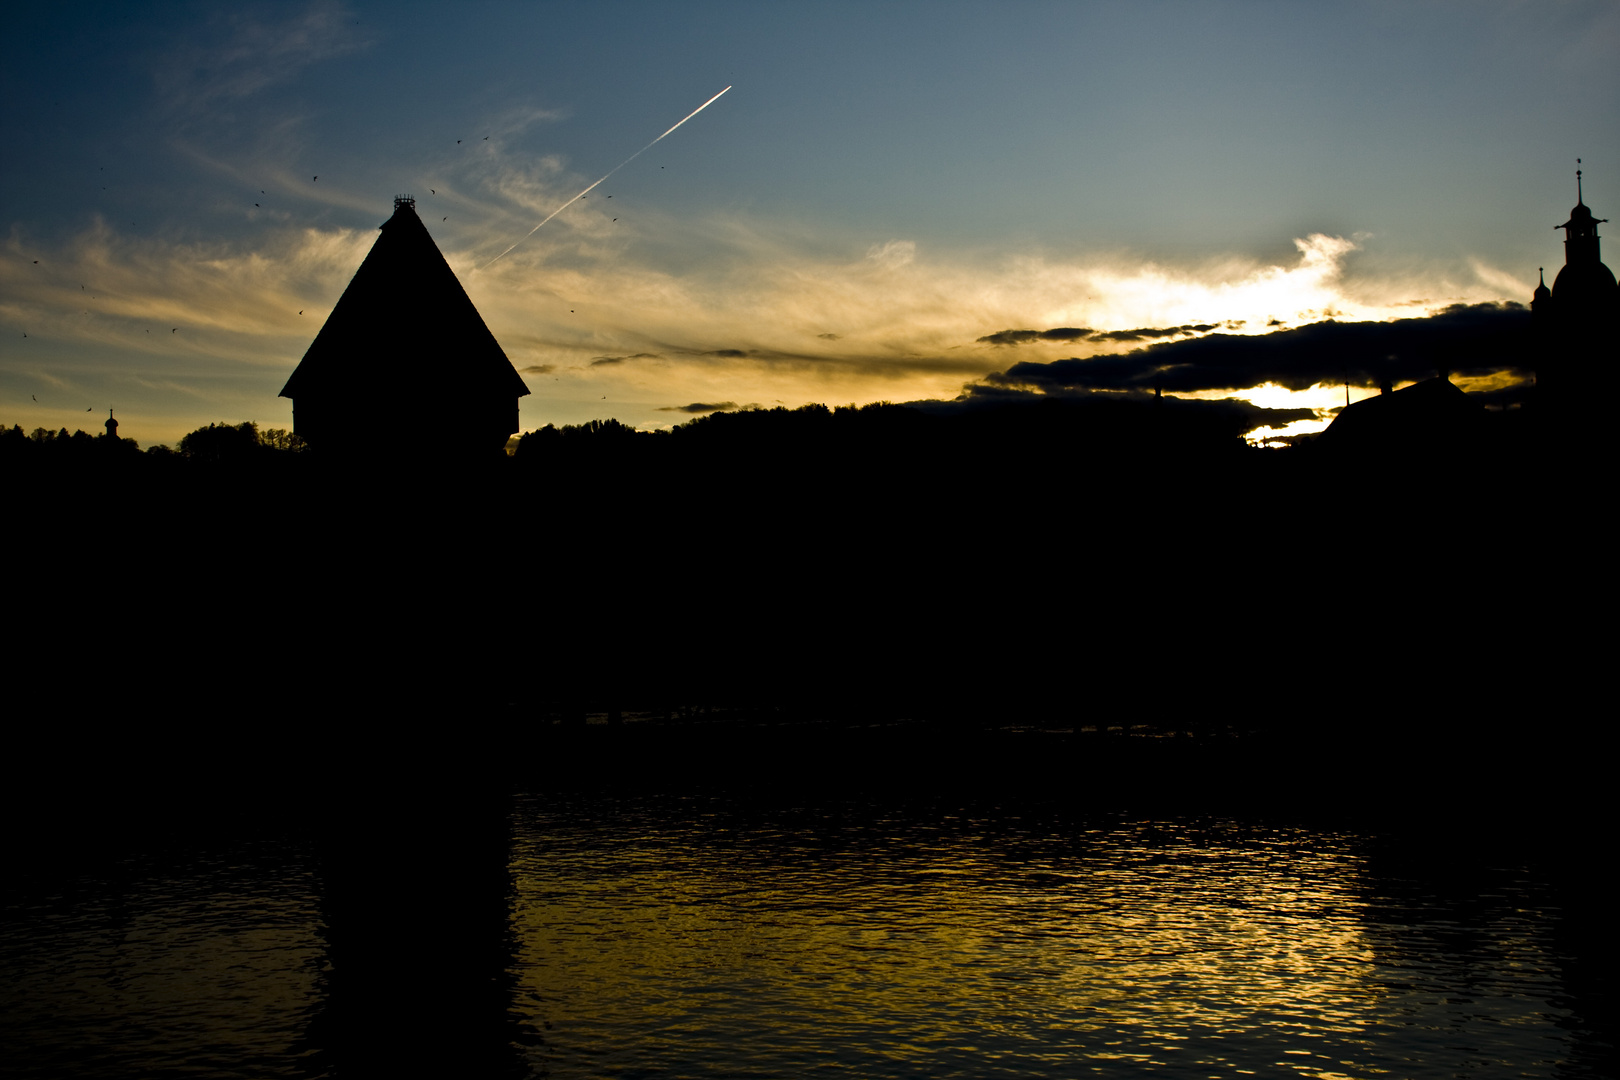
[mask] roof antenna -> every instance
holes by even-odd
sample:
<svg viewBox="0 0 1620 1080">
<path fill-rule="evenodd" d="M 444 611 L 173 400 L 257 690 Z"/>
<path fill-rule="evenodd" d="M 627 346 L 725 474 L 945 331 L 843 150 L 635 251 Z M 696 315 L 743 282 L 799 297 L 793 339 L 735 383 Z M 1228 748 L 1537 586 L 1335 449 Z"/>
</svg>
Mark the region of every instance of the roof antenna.
<svg viewBox="0 0 1620 1080">
<path fill-rule="evenodd" d="M 1579 167 L 1581 164 L 1581 158 L 1577 157 L 1577 177 L 1578 195 L 1577 204 L 1582 206 L 1583 202 L 1582 188 L 1581 183 L 1582 171 Z"/>
</svg>

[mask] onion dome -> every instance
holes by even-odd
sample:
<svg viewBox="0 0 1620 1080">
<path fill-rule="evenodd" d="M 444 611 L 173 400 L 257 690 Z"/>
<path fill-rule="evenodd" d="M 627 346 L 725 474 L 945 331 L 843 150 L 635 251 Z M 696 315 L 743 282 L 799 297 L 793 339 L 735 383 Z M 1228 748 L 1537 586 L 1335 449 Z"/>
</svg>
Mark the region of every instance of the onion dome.
<svg viewBox="0 0 1620 1080">
<path fill-rule="evenodd" d="M 1594 228 L 1596 224 L 1605 222 L 1609 219 L 1595 219 L 1590 209 L 1583 202 L 1579 202 L 1570 212 L 1570 219 L 1556 228 L 1583 231 Z"/>
</svg>

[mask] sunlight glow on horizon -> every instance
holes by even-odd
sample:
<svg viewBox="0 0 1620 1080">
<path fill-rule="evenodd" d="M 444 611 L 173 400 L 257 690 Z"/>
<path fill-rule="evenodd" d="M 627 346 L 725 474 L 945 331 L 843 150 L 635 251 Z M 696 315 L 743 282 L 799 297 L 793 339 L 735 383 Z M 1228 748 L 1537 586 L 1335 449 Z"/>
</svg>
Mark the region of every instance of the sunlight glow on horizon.
<svg viewBox="0 0 1620 1080">
<path fill-rule="evenodd" d="M 735 401 L 767 407 L 955 398 L 965 384 L 1016 363 L 1123 353 L 1158 340 L 1179 340 L 1211 333 L 1258 335 L 1296 326 L 1311 316 L 1380 321 L 1419 315 L 1406 300 L 1353 300 L 1341 267 L 1356 242 L 1319 233 L 1294 241 L 1300 261 L 1288 267 L 1231 259 L 1213 269 L 1016 257 L 988 267 L 931 255 L 910 241 L 888 240 L 844 261 L 810 255 L 778 231 L 764 231 L 739 218 L 725 223 L 732 253 L 755 270 L 741 277 L 727 261 L 682 274 L 600 258 L 553 266 L 546 253 L 508 260 L 496 273 L 473 271 L 470 248 L 461 243 L 445 252 L 480 312 L 533 393 L 523 403 L 522 429 L 613 417 L 642 429 L 663 429 L 690 418 L 669 410 L 700 401 Z M 369 251 L 376 234 L 347 229 L 278 229 L 252 250 L 224 243 L 207 246 L 127 236 L 100 220 L 64 250 L 44 252 L 13 234 L 0 253 L 0 319 L 31 326 L 40 351 L 70 349 L 79 359 L 55 370 L 75 397 L 94 393 L 79 385 L 98 364 L 124 382 L 194 383 L 202 405 L 222 374 L 259 379 L 267 400 L 252 412 L 262 423 L 289 426 L 290 404 L 274 397 Z M 978 340 L 1006 328 L 1081 325 L 1102 331 L 1212 324 L 1213 329 L 1132 342 L 1076 341 L 997 347 Z M 1332 409 L 1337 391 L 1320 387 L 1295 394 L 1271 385 L 1205 396 L 1238 397 L 1266 407 Z M 170 443 L 201 422 L 229 419 L 242 408 L 222 401 L 154 434 L 128 403 L 126 436 Z"/>
</svg>

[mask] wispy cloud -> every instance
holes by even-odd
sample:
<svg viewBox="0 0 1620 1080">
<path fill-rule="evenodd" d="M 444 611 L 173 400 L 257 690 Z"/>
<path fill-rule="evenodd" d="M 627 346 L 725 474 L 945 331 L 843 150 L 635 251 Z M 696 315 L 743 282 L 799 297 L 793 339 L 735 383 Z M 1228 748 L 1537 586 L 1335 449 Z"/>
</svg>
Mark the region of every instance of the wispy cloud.
<svg viewBox="0 0 1620 1080">
<path fill-rule="evenodd" d="M 289 15 L 281 8 L 260 9 L 266 18 L 250 9 L 236 8 L 216 12 L 200 40 L 190 41 L 159 59 L 153 72 L 160 98 L 176 109 L 198 112 L 226 100 L 245 98 L 276 84 L 286 82 L 311 65 L 367 48 L 369 42 L 353 12 L 339 3 L 317 2 Z"/>
<path fill-rule="evenodd" d="M 658 360 L 663 358 L 658 354 L 652 353 L 639 353 L 634 355 L 613 357 L 605 356 L 594 357 L 590 362 L 590 366 L 598 366 L 623 363 L 636 360 Z"/>
<path fill-rule="evenodd" d="M 66 346 L 106 348 L 102 362 L 116 364 L 118 355 L 182 350 L 222 360 L 283 365 L 299 341 L 311 340 L 374 237 L 351 230 L 284 230 L 265 236 L 265 247 L 253 250 L 227 244 L 177 243 L 122 235 L 100 220 L 64 248 L 40 250 L 13 232 L 0 255 L 0 321 L 37 327 L 37 336 Z"/>
</svg>

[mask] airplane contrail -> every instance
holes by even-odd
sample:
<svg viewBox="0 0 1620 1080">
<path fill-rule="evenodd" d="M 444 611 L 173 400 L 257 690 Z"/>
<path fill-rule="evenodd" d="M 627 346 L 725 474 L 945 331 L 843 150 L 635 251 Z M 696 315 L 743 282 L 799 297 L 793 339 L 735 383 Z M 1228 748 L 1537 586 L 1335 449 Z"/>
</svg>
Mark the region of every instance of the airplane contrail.
<svg viewBox="0 0 1620 1080">
<path fill-rule="evenodd" d="M 732 88 L 728 85 L 670 128 L 633 154 L 585 189 L 550 213 L 525 236 L 485 264 L 486 268 L 518 246 L 532 235 L 569 205 L 583 197 L 619 170 L 695 116 Z"/>
</svg>

